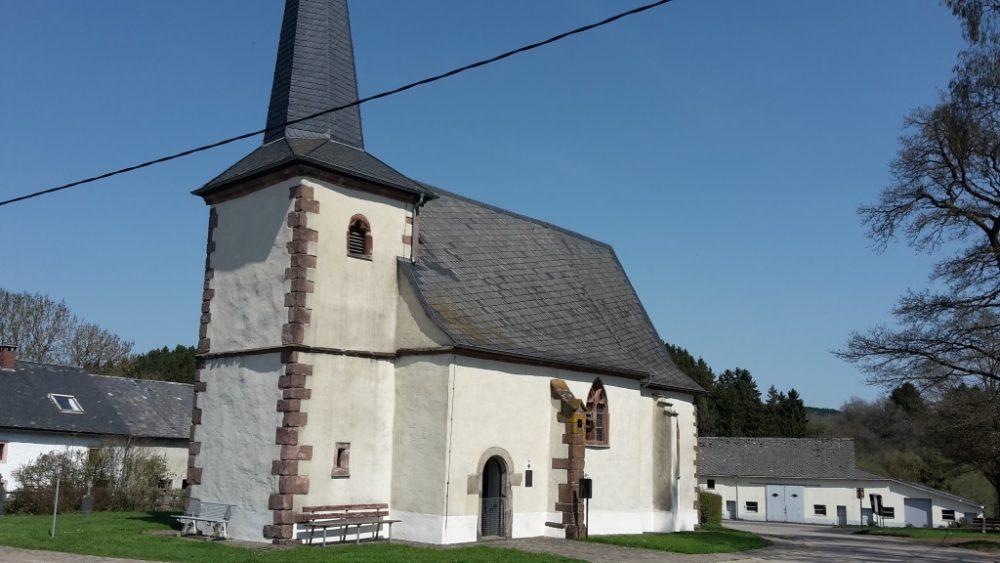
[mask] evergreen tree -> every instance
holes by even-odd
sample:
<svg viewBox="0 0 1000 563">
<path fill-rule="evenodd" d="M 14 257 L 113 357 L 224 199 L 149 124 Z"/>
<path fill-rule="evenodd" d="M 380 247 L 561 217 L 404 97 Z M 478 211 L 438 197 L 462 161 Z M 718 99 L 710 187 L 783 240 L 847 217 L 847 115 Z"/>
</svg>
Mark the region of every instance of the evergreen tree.
<svg viewBox="0 0 1000 563">
<path fill-rule="evenodd" d="M 717 414 L 718 436 L 740 437 L 759 436 L 761 432 L 761 426 L 763 415 L 763 408 L 758 387 L 749 370 L 738 368 L 734 370 L 726 370 L 718 378 L 710 396 Z"/>
<path fill-rule="evenodd" d="M 192 346 L 178 345 L 172 350 L 165 346 L 160 349 L 155 349 L 134 358 L 127 367 L 125 376 L 143 379 L 169 381 L 185 383 L 194 383 L 196 367 L 196 349 Z"/>
<path fill-rule="evenodd" d="M 784 393 L 779 393 L 773 385 L 768 390 L 767 399 L 763 406 L 763 412 L 762 423 L 759 432 L 759 436 L 781 436 L 782 418 L 782 407 L 786 400 Z"/>
<path fill-rule="evenodd" d="M 808 416 L 803 402 L 800 396 L 796 390 L 792 387 L 786 395 L 782 394 L 782 400 L 779 407 L 780 414 L 779 431 L 781 436 L 796 438 L 806 437 L 808 430 Z"/>
<path fill-rule="evenodd" d="M 710 395 L 715 383 L 715 377 L 713 371 L 701 357 L 695 359 L 686 349 L 664 342 L 667 350 L 675 364 L 685 374 L 706 390 L 706 394 L 696 396 L 695 401 L 699 435 L 706 436 L 713 436 L 717 434 L 716 416 L 710 400 Z"/>
</svg>

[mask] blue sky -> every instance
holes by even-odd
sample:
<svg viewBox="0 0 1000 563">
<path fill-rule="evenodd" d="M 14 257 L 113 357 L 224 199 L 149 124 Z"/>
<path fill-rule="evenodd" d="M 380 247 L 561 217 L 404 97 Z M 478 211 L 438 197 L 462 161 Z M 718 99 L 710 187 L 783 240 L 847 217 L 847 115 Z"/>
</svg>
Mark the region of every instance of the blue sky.
<svg viewBox="0 0 1000 563">
<path fill-rule="evenodd" d="M 863 384 L 863 374 L 829 354 L 854 330 L 892 321 L 888 310 L 905 289 L 925 287 L 932 259 L 899 244 L 880 255 L 872 251 L 855 210 L 885 186 L 904 116 L 911 108 L 936 102 L 962 44 L 957 22 L 934 0 L 807 2 L 788 0 L 677 0 L 671 4 L 557 45 L 362 107 L 367 149 L 412 177 L 612 243 L 663 338 L 704 357 L 717 371 L 738 366 L 752 370 L 761 387 L 798 388 L 809 405 L 836 407 L 853 395 L 872 399 L 879 391 Z M 281 1 L 202 0 L 0 2 L 0 125 L 0 200 L 258 128 L 264 123 L 282 9 Z M 0 209 L 0 287 L 63 298 L 76 313 L 136 342 L 136 350 L 196 341 L 208 208 L 190 193 L 260 143 L 259 138 L 165 165 Z M 633 1 L 562 0 L 493 2 L 458 0 L 356 0 L 350 4 L 361 94 L 371 94 L 581 25 L 640 4 Z"/>
</svg>

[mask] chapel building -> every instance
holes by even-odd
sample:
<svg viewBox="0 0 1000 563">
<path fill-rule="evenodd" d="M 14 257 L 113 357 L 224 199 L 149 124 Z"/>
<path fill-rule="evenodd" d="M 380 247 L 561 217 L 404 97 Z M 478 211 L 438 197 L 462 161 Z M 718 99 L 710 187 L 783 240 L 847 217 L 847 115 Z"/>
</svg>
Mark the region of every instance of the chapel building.
<svg viewBox="0 0 1000 563">
<path fill-rule="evenodd" d="M 590 238 L 410 179 L 365 151 L 358 106 L 295 123 L 288 122 L 358 100 L 347 0 L 286 0 L 263 145 L 195 192 L 211 208 L 188 474 L 192 499 L 235 505 L 228 534 L 238 539 L 286 543 L 305 537 L 300 517 L 311 507 L 363 503 L 389 503 L 396 538 L 442 544 L 492 537 L 577 536 L 693 529 L 697 522 L 695 394 L 703 391 L 673 364 L 611 247 Z M 586 474 L 594 484 L 588 519 L 579 484 Z"/>
</svg>

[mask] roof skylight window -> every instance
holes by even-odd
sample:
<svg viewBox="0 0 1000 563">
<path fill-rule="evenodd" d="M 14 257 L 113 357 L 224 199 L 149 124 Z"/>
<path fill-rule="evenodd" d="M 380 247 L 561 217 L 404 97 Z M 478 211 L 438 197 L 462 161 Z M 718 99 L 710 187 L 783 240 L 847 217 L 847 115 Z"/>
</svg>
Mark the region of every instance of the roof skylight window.
<svg viewBox="0 0 1000 563">
<path fill-rule="evenodd" d="M 49 397 L 61 412 L 66 413 L 83 413 L 84 411 L 82 407 L 73 395 L 49 394 Z"/>
</svg>

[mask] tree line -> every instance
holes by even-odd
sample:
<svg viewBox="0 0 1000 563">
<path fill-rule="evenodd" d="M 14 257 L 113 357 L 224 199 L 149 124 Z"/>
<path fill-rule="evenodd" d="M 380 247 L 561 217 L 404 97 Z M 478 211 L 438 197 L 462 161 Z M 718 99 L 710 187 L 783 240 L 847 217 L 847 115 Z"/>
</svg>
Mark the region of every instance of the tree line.
<svg viewBox="0 0 1000 563">
<path fill-rule="evenodd" d="M 0 343 L 18 346 L 18 361 L 81 367 L 91 373 L 190 383 L 194 382 L 196 349 L 192 346 L 178 345 L 172 349 L 165 347 L 140 354 L 133 352 L 134 343 L 93 323 L 85 321 L 72 312 L 64 301 L 56 301 L 45 295 L 13 292 L 0 288 Z"/>
<path fill-rule="evenodd" d="M 740 368 L 724 371 L 716 377 L 711 367 L 700 357 L 696 359 L 685 349 L 665 342 L 668 351 L 675 364 L 686 374 L 706 390 L 706 394 L 700 396 L 695 399 L 697 413 L 699 436 L 741 437 L 806 437 L 808 433 L 808 418 L 806 408 L 799 393 L 793 388 L 787 392 L 779 391 L 772 385 L 768 390 L 766 398 L 762 398 L 759 388 L 750 371 Z"/>
</svg>

